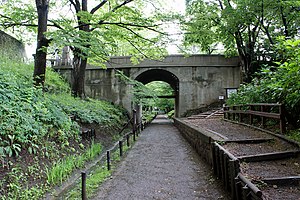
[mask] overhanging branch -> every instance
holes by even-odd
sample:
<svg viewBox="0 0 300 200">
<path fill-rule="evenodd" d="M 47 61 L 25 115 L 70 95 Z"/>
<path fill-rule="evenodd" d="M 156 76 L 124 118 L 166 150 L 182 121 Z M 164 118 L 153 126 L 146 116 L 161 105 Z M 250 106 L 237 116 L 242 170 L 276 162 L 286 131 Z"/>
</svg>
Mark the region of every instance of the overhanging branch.
<svg viewBox="0 0 300 200">
<path fill-rule="evenodd" d="M 120 4 L 113 8 L 110 12 L 113 13 L 119 9 L 120 8 L 124 6 L 133 1 L 134 0 L 126 0 L 121 4 Z M 104 19 L 103 19 L 97 22 L 99 23 L 96 24 L 100 25 L 106 20 Z M 92 31 L 96 29 L 97 28 L 91 28 L 90 31 Z"/>
<path fill-rule="evenodd" d="M 108 0 L 103 0 L 103 1 L 92 9 L 90 13 L 93 14 L 108 2 Z"/>
</svg>

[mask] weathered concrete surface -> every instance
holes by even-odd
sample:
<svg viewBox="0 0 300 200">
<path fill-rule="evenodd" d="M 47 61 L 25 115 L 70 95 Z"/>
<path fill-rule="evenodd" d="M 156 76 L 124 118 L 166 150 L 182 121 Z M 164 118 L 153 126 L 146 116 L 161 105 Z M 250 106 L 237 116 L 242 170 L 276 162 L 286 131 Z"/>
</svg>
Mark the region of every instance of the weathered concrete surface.
<svg viewBox="0 0 300 200">
<path fill-rule="evenodd" d="M 213 133 L 205 129 L 200 127 L 196 127 L 191 124 L 189 124 L 178 118 L 174 118 L 174 123 L 175 127 L 179 130 L 182 135 L 190 144 L 203 159 L 212 167 L 212 153 L 211 144 L 215 141 L 222 141 L 225 139 L 220 136 Z"/>
<path fill-rule="evenodd" d="M 108 180 L 99 188 L 99 192 L 94 199 L 116 200 L 117 199 L 129 200 L 168 199 L 176 199 L 180 200 L 187 199 L 201 199 L 206 200 L 229 199 L 221 188 L 211 175 L 210 167 L 205 164 L 199 157 L 192 147 L 184 140 L 176 128 L 166 118 L 158 118 L 147 128 L 143 131 L 135 145 L 121 163 L 117 170 L 113 173 L 112 178 Z"/>
<path fill-rule="evenodd" d="M 24 44 L 15 38 L 9 35 L 2 31 L 0 31 L 0 56 L 3 57 L 14 60 L 24 60 L 26 57 L 25 49 Z"/>
<path fill-rule="evenodd" d="M 132 65 L 130 61 L 130 57 L 112 57 L 110 62 L 106 64 L 107 69 L 103 69 L 99 67 L 89 66 L 86 71 L 86 94 L 94 98 L 107 100 L 123 106 L 130 111 L 133 107 L 132 102 L 132 85 L 121 81 L 116 75 L 116 70 L 120 70 L 126 75 L 145 84 L 154 81 L 164 81 L 170 84 L 175 92 L 175 108 L 176 116 L 183 116 L 186 111 L 205 106 L 215 102 L 219 101 L 219 96 L 226 96 L 226 88 L 238 88 L 240 83 L 240 74 L 239 61 L 236 57 L 228 59 L 223 56 L 217 55 L 193 55 L 187 58 L 182 55 L 171 55 L 160 61 L 156 61 L 146 60 L 137 65 Z M 71 68 L 65 67 L 58 67 L 56 68 L 70 80 L 71 76 Z"/>
</svg>

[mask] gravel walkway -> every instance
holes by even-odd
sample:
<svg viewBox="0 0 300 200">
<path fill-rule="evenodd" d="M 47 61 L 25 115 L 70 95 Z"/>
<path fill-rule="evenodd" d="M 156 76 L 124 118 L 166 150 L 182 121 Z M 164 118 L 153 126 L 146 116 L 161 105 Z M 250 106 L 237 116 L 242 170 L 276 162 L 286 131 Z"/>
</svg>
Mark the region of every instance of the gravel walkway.
<svg viewBox="0 0 300 200">
<path fill-rule="evenodd" d="M 170 121 L 163 116 L 158 116 L 142 133 L 139 137 L 137 142 L 120 164 L 110 179 L 105 182 L 99 189 L 98 193 L 94 199 L 128 200 L 167 199 L 189 200 L 200 199 L 210 199 L 214 200 L 219 199 L 230 199 L 225 194 L 219 182 L 215 180 L 212 176 L 210 167 L 201 160 L 196 153 L 184 139 Z"/>
</svg>

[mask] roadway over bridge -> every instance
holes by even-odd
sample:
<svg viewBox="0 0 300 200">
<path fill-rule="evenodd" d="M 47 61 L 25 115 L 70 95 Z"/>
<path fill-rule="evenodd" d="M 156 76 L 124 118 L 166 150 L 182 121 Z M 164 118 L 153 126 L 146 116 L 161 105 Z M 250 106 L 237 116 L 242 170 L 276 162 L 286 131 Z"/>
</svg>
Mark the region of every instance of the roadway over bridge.
<svg viewBox="0 0 300 200">
<path fill-rule="evenodd" d="M 107 69 L 95 66 L 88 66 L 86 70 L 85 87 L 86 95 L 93 98 L 107 100 L 123 106 L 130 111 L 133 107 L 131 90 L 133 86 L 122 81 L 116 75 L 118 70 L 122 71 L 127 76 L 144 84 L 154 81 L 163 81 L 169 83 L 174 90 L 175 108 L 175 115 L 179 117 L 189 110 L 196 109 L 218 101 L 220 96 L 226 96 L 226 88 L 238 88 L 241 80 L 239 62 L 238 57 L 226 58 L 221 55 L 192 55 L 188 57 L 181 55 L 170 55 L 161 61 L 153 60 L 146 60 L 136 65 L 131 64 L 130 57 L 113 57 L 106 63 Z M 62 66 L 53 66 L 58 71 L 70 81 L 72 74 L 72 66 L 68 65 Z"/>
</svg>

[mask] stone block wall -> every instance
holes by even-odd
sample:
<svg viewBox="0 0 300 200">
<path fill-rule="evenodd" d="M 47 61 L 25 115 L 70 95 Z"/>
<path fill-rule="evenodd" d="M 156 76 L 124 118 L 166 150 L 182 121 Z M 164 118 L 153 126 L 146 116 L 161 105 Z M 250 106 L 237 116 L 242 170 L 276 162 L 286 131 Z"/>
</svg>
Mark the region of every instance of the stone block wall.
<svg viewBox="0 0 300 200">
<path fill-rule="evenodd" d="M 178 118 L 174 118 L 174 124 L 178 129 L 183 136 L 190 144 L 196 151 L 208 164 L 212 166 L 212 145 L 211 145 L 214 141 L 218 141 L 223 139 L 199 127 L 194 126 L 190 124 L 189 124 L 183 120 Z"/>
<path fill-rule="evenodd" d="M 23 43 L 11 36 L 2 31 L 0 31 L 0 54 L 1 58 L 3 57 L 7 58 L 11 60 L 24 60 L 26 57 L 25 48 Z"/>
</svg>

